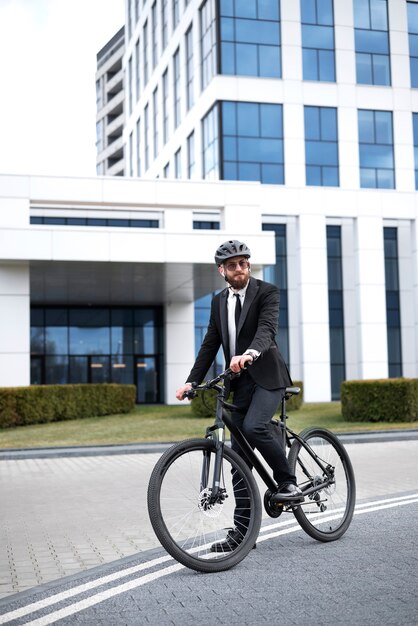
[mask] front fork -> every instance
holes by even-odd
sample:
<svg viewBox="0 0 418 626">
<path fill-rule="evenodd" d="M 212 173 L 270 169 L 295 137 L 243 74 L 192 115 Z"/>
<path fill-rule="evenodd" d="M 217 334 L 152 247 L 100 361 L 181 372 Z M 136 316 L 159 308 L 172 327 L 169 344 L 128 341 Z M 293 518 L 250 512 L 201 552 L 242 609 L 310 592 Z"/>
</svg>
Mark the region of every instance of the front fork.
<svg viewBox="0 0 418 626">
<path fill-rule="evenodd" d="M 215 425 L 207 429 L 206 439 L 207 438 L 213 441 L 215 448 L 215 455 L 213 471 L 212 484 L 209 486 L 210 472 L 210 465 L 213 458 L 213 451 L 211 449 L 204 451 L 201 478 L 201 492 L 205 489 L 209 489 L 210 496 L 209 499 L 210 503 L 216 503 L 221 485 L 222 464 L 225 441 L 225 428 L 222 423 L 222 426 Z"/>
</svg>

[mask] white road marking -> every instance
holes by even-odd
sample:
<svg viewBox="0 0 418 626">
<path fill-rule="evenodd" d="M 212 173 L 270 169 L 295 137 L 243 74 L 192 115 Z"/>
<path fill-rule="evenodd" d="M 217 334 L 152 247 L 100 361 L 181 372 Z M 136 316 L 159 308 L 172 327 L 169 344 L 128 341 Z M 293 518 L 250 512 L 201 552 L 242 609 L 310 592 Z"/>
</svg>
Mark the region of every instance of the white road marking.
<svg viewBox="0 0 418 626">
<path fill-rule="evenodd" d="M 172 560 L 171 556 L 166 555 L 94 580 L 27 605 L 4 614 L 0 616 L 0 624 L 4 624 L 75 596 L 150 568 L 161 565 L 166 562 Z M 129 581 L 97 593 L 39 618 L 26 623 L 25 626 L 46 626 L 64 618 L 86 609 L 110 598 L 146 584 L 184 568 L 181 564 L 177 563 L 151 573 L 146 574 Z M 356 505 L 354 514 L 361 514 L 418 502 L 418 493 L 407 496 L 402 496 L 369 502 Z M 261 542 L 276 537 L 301 530 L 295 519 L 291 519 L 264 526 L 261 530 L 257 542 Z M 324 521 L 330 521 L 339 515 L 331 515 L 320 519 Z"/>
</svg>

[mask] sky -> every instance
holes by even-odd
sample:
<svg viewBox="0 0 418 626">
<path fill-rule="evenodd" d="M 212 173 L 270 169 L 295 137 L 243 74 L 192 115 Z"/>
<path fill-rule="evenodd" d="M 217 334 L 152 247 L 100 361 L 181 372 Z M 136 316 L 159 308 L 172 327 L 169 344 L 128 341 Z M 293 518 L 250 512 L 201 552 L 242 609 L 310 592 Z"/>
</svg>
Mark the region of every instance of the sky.
<svg viewBox="0 0 418 626">
<path fill-rule="evenodd" d="M 82 176 L 96 176 L 95 124 L 96 112 L 95 74 L 96 70 L 96 54 L 124 24 L 124 0 L 0 0 L 0 174 L 12 174 Z"/>
</svg>

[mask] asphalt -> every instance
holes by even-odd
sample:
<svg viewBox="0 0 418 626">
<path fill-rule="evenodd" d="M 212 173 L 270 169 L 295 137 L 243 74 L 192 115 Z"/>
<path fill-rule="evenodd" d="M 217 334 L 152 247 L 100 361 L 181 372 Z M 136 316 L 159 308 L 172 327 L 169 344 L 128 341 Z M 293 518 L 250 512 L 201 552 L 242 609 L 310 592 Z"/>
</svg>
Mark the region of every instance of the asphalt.
<svg viewBox="0 0 418 626">
<path fill-rule="evenodd" d="M 146 493 L 150 472 L 162 452 L 170 443 L 158 444 L 133 444 L 121 446 L 101 446 L 0 451 L 1 514 L 0 519 L 0 605 L 35 588 L 40 589 L 59 580 L 67 580 L 84 574 L 159 548 L 149 520 L 146 505 Z M 346 445 L 356 473 L 358 501 L 410 492 L 418 490 L 418 430 L 398 431 L 340 434 L 341 441 Z"/>
</svg>

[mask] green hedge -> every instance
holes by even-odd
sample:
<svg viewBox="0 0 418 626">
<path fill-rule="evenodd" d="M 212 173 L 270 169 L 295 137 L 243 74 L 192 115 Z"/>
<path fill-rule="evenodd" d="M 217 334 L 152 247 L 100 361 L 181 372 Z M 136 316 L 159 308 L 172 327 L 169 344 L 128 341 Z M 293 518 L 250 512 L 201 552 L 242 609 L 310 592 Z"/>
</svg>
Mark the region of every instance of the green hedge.
<svg viewBox="0 0 418 626">
<path fill-rule="evenodd" d="M 193 415 L 200 418 L 201 417 L 205 418 L 214 416 L 216 404 L 216 390 L 208 390 L 202 393 L 201 393 L 191 401 L 192 411 Z M 303 383 L 299 381 L 295 381 L 294 386 L 300 387 L 302 392 L 297 396 L 293 396 L 286 404 L 286 409 L 290 411 L 299 409 L 303 403 Z M 232 393 L 228 399 L 228 402 L 233 402 Z"/>
<path fill-rule="evenodd" d="M 360 421 L 377 422 L 381 421 L 394 422 L 406 422 L 418 420 L 418 379 L 397 378 L 395 379 L 385 379 L 354 381 L 344 381 L 341 386 L 341 402 L 343 419 L 347 421 Z"/>
<path fill-rule="evenodd" d="M 136 390 L 134 385 L 104 384 L 76 384 L 74 385 L 37 385 L 28 387 L 0 388 L 0 428 L 5 428 L 23 425 L 43 423 L 68 419 L 83 418 L 95 416 L 128 412 L 132 410 L 135 404 Z"/>
</svg>

